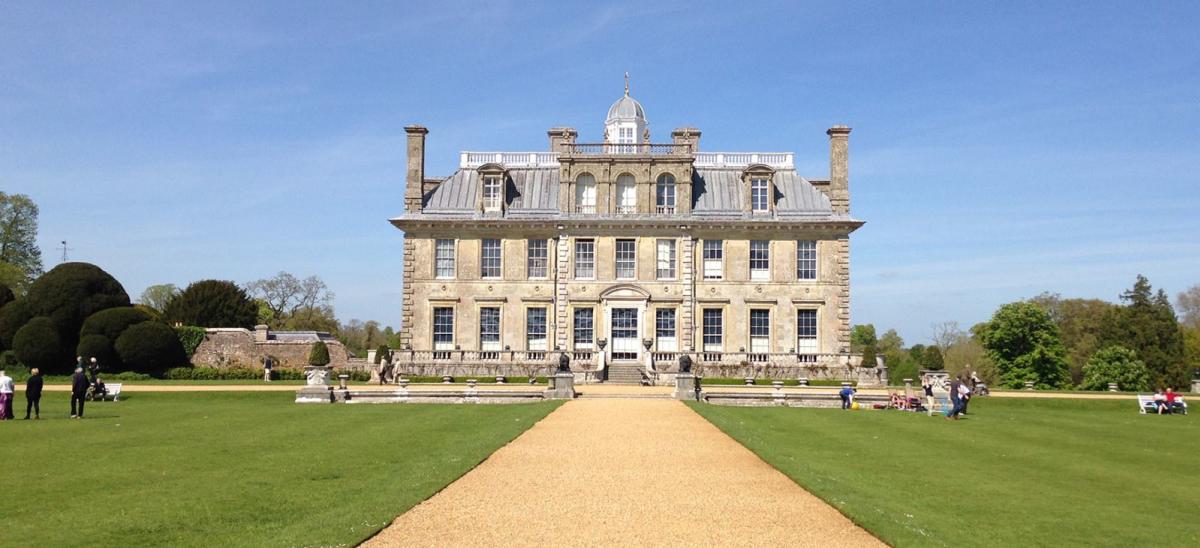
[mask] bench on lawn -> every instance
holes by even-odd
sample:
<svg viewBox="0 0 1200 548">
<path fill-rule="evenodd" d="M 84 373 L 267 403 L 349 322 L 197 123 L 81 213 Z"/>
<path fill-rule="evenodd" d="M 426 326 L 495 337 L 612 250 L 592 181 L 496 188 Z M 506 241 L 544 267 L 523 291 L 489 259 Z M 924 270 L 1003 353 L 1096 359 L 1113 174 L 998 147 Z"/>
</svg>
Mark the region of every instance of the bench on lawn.
<svg viewBox="0 0 1200 548">
<path fill-rule="evenodd" d="M 1139 405 L 1139 410 L 1141 414 L 1157 414 L 1157 407 L 1154 401 L 1153 395 L 1139 395 L 1137 397 Z M 1183 401 L 1177 400 L 1170 408 L 1172 413 L 1176 413 L 1187 414 L 1187 404 Z"/>
<path fill-rule="evenodd" d="M 93 391 L 94 386 L 90 388 L 88 394 L 93 401 L 97 400 L 102 401 L 111 398 L 114 402 L 119 400 L 119 396 L 122 389 L 122 383 L 105 383 L 105 394 L 97 398 Z"/>
</svg>

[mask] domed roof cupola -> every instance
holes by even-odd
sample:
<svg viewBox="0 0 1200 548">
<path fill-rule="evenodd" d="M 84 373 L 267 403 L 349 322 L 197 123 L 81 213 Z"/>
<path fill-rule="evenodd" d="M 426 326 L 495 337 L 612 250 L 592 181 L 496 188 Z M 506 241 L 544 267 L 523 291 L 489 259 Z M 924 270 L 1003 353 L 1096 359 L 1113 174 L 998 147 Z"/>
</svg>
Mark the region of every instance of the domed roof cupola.
<svg viewBox="0 0 1200 548">
<path fill-rule="evenodd" d="M 629 95 L 629 76 L 626 72 L 625 77 L 625 94 L 610 106 L 605 123 L 605 143 L 633 144 L 649 141 L 648 136 L 647 123 L 642 105 Z"/>
</svg>

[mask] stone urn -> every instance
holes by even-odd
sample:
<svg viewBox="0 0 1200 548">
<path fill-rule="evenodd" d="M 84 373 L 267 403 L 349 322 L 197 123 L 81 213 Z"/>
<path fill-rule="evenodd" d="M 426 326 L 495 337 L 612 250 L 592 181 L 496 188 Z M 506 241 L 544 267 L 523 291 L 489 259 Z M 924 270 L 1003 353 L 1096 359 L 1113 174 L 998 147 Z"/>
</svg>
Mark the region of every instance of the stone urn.
<svg viewBox="0 0 1200 548">
<path fill-rule="evenodd" d="M 332 367 L 326 366 L 310 366 L 305 366 L 306 384 L 309 386 L 328 386 Z"/>
</svg>

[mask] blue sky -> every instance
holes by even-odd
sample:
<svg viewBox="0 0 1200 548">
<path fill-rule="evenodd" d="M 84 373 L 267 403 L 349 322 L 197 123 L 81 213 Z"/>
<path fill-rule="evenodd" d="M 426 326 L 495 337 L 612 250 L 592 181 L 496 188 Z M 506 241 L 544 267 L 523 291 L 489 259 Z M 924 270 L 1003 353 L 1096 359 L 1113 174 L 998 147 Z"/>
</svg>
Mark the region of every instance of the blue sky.
<svg viewBox="0 0 1200 548">
<path fill-rule="evenodd" d="M 336 294 L 337 315 L 399 325 L 402 235 L 385 221 L 403 211 L 404 124 L 429 126 L 428 173 L 450 175 L 460 150 L 544 150 L 549 126 L 573 125 L 586 141 L 599 139 L 606 108 L 620 95 L 626 70 L 659 142 L 676 126 L 699 126 L 704 150 L 795 151 L 801 173 L 817 179 L 828 175 L 826 127 L 840 122 L 851 126 L 852 214 L 869 222 L 852 239 L 853 321 L 897 328 L 909 342 L 926 342 L 935 322 L 956 321 L 965 327 L 986 319 L 998 304 L 1053 290 L 1068 296 L 1115 298 L 1140 272 L 1173 294 L 1200 281 L 1200 3 L 1177 3 L 696 3 L 334 3 L 98 3 L 0 2 L 0 190 L 30 194 L 41 207 L 40 242 L 48 268 L 59 261 L 58 241 L 69 240 L 72 259 L 95 262 L 116 275 L 134 297 L 149 284 L 219 278 L 245 282 L 282 271 L 324 277 Z"/>
</svg>

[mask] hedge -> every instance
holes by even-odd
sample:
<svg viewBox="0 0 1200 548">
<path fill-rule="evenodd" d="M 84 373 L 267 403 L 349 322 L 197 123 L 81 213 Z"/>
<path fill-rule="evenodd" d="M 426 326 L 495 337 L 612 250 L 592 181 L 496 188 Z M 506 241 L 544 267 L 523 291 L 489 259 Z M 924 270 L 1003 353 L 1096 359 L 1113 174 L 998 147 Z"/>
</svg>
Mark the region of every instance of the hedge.
<svg viewBox="0 0 1200 548">
<path fill-rule="evenodd" d="M 177 367 L 166 371 L 165 378 L 179 380 L 262 380 L 264 370 L 246 367 L 219 368 L 213 367 Z M 304 380 L 306 377 L 303 370 L 286 368 L 273 368 L 271 374 L 272 380 Z"/>
<path fill-rule="evenodd" d="M 161 374 L 167 370 L 187 363 L 187 357 L 176 333 L 166 324 L 155 321 L 146 321 L 127 328 L 117 339 L 114 346 L 119 357 L 130 370 L 148 374 Z"/>
<path fill-rule="evenodd" d="M 92 263 L 62 263 L 31 283 L 26 299 L 34 315 L 48 317 L 54 321 L 62 337 L 74 345 L 85 319 L 95 313 L 109 308 L 130 306 L 130 299 L 121 284 L 109 274 Z"/>
<path fill-rule="evenodd" d="M 33 316 L 26 299 L 18 299 L 7 304 L 0 309 L 0 349 L 5 349 L 10 350 L 14 348 L 14 338 L 17 331 L 21 329 Z"/>
<path fill-rule="evenodd" d="M 47 374 L 64 373 L 69 372 L 72 368 L 72 359 L 66 352 L 64 343 L 55 324 L 51 318 L 43 316 L 39 316 L 28 321 L 21 329 L 16 332 L 13 343 L 16 356 L 21 363 L 30 368 L 38 368 Z"/>
</svg>

